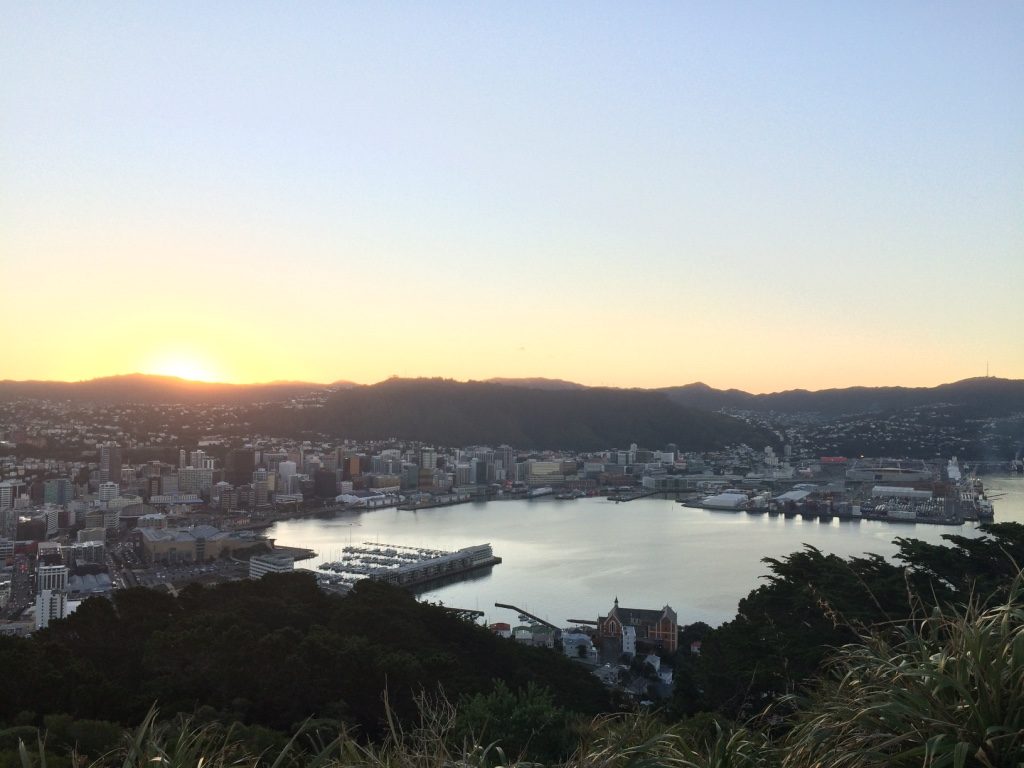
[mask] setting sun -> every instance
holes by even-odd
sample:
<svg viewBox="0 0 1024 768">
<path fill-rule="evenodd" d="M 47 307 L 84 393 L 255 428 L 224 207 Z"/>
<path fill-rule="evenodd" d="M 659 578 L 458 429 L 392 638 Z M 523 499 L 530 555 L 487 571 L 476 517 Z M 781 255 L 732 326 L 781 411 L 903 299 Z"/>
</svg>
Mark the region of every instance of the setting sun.
<svg viewBox="0 0 1024 768">
<path fill-rule="evenodd" d="M 194 381 L 216 382 L 221 379 L 208 367 L 194 359 L 180 358 L 172 358 L 158 362 L 145 372 L 159 375 L 172 376 Z"/>
</svg>

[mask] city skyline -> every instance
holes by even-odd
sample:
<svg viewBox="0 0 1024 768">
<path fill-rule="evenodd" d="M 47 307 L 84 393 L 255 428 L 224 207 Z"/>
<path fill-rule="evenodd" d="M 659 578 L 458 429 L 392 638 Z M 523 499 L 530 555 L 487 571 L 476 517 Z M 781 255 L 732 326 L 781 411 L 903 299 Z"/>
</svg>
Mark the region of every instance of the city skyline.
<svg viewBox="0 0 1024 768">
<path fill-rule="evenodd" d="M 251 4 L 69 8 L 55 3 L 12 6 L 0 37 L 0 174 L 0 262 L 8 288 L 5 308 L 19 330 L 9 336 L 0 379 L 81 380 L 136 371 L 234 383 L 282 380 L 377 382 L 392 376 L 468 379 L 547 377 L 600 386 L 655 388 L 697 382 L 754 392 L 857 386 L 930 386 L 982 375 L 1023 379 L 1024 177 L 1022 5 L 998 3 L 944 5 L 658 4 L 416 8 L 306 5 L 293 13 Z"/>
</svg>

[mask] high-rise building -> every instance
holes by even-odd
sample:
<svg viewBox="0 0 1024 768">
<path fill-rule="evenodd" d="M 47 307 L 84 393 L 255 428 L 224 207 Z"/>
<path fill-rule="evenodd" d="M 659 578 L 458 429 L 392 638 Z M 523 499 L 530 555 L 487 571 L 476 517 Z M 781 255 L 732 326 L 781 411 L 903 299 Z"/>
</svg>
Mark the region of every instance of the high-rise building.
<svg viewBox="0 0 1024 768">
<path fill-rule="evenodd" d="M 269 483 L 266 479 L 252 482 L 253 494 L 253 500 L 254 506 L 259 507 L 266 506 L 270 502 L 269 489 Z"/>
<path fill-rule="evenodd" d="M 40 565 L 36 570 L 37 588 L 36 611 L 36 627 L 41 629 L 47 627 L 51 621 L 65 617 L 67 613 L 67 592 L 69 569 L 62 565 Z"/>
<path fill-rule="evenodd" d="M 64 505 L 74 499 L 74 486 L 69 478 L 57 478 L 55 479 L 48 479 L 44 481 L 44 503 L 49 504 Z"/>
<path fill-rule="evenodd" d="M 437 452 L 432 448 L 425 448 L 421 450 L 420 459 L 420 467 L 433 470 L 437 467 Z"/>
<path fill-rule="evenodd" d="M 47 536 L 51 536 L 57 533 L 59 526 L 59 522 L 61 507 L 51 504 L 46 504 L 43 509 L 43 513 L 46 524 L 46 530 Z"/>
<path fill-rule="evenodd" d="M 178 474 L 178 493 L 193 493 L 201 495 L 206 495 L 211 491 L 213 484 L 213 469 L 190 467 L 179 469 Z"/>
<path fill-rule="evenodd" d="M 14 506 L 14 500 L 16 497 L 16 485 L 12 482 L 8 481 L 0 482 L 0 510 L 11 508 Z"/>
<path fill-rule="evenodd" d="M 214 467 L 214 457 L 208 456 L 202 449 L 198 449 L 189 453 L 189 462 L 187 466 L 190 466 L 199 469 L 208 469 L 212 470 Z"/>
<path fill-rule="evenodd" d="M 120 492 L 120 489 L 118 483 L 114 482 L 105 481 L 100 483 L 99 490 L 99 499 L 102 504 L 110 501 L 118 496 Z"/>
<path fill-rule="evenodd" d="M 296 475 L 297 467 L 295 462 L 286 460 L 278 463 L 277 470 L 279 481 L 276 486 L 279 490 L 283 490 L 286 494 L 291 486 L 291 478 Z"/>
<path fill-rule="evenodd" d="M 117 443 L 108 443 L 101 446 L 99 450 L 99 479 L 100 483 L 109 482 L 119 483 L 121 478 L 122 463 L 121 448 Z"/>
<path fill-rule="evenodd" d="M 495 460 L 501 462 L 502 466 L 506 473 L 506 476 L 514 475 L 516 453 L 511 446 L 503 444 L 496 449 L 495 454 Z"/>
<path fill-rule="evenodd" d="M 227 455 L 225 469 L 225 480 L 233 485 L 238 486 L 248 483 L 255 468 L 255 454 L 251 447 L 231 450 Z"/>
</svg>

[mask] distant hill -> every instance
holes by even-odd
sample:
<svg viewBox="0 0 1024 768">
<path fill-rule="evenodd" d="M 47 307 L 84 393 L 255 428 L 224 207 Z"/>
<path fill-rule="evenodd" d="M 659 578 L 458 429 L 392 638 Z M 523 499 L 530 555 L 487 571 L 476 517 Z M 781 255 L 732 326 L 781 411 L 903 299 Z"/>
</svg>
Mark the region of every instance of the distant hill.
<svg viewBox="0 0 1024 768">
<path fill-rule="evenodd" d="M 140 374 L 128 374 L 75 382 L 41 381 L 0 381 L 0 401 L 29 398 L 105 403 L 251 403 L 283 400 L 324 389 L 324 385 L 304 382 L 276 382 L 264 384 L 232 384 L 191 381 L 175 377 Z"/>
<path fill-rule="evenodd" d="M 585 385 L 574 382 L 561 379 L 554 379 L 541 377 L 521 378 L 506 378 L 496 377 L 485 380 L 484 383 L 490 383 L 511 386 L 524 387 L 533 389 L 556 390 L 572 390 L 588 389 Z"/>
<path fill-rule="evenodd" d="M 381 383 L 334 392 L 321 409 L 263 409 L 254 416 L 261 427 L 272 432 L 298 427 L 360 439 L 383 439 L 395 437 L 445 445 L 498 444 L 505 443 L 524 448 L 592 450 L 628 446 L 633 442 L 653 450 L 674 442 L 682 449 L 709 449 L 743 441 L 758 446 L 776 442 L 773 434 L 752 427 L 741 420 L 678 405 L 659 392 L 597 388 L 571 389 L 538 389 L 483 382 L 460 382 L 438 379 L 392 379 Z"/>
<path fill-rule="evenodd" d="M 787 413 L 818 413 L 825 416 L 893 411 L 938 404 L 960 405 L 966 413 L 979 417 L 1004 415 L 1024 411 L 1024 380 L 978 377 L 928 388 L 884 387 L 856 387 L 810 391 L 800 389 L 768 394 L 753 394 L 734 389 L 718 390 L 701 383 L 658 389 L 677 404 L 711 410 L 734 408 L 765 412 L 772 411 Z"/>
</svg>

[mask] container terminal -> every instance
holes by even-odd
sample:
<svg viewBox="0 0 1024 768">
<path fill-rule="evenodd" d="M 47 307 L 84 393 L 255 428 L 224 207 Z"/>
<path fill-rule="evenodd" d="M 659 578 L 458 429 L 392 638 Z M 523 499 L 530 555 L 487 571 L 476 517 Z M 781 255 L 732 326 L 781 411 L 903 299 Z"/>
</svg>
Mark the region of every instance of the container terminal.
<svg viewBox="0 0 1024 768">
<path fill-rule="evenodd" d="M 955 457 L 945 465 L 879 459 L 855 463 L 842 480 L 825 483 L 790 482 L 787 490 L 779 493 L 784 482 L 776 482 L 774 490 L 767 490 L 758 482 L 752 487 L 724 487 L 724 483 L 709 483 L 704 492 L 678 499 L 686 506 L 722 511 L 742 512 L 829 520 L 833 518 L 874 520 L 898 523 L 920 523 L 944 525 L 961 525 L 967 521 L 990 522 L 994 516 L 992 501 L 986 496 L 981 479 L 963 472 Z"/>
</svg>

